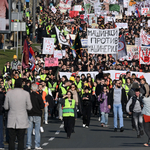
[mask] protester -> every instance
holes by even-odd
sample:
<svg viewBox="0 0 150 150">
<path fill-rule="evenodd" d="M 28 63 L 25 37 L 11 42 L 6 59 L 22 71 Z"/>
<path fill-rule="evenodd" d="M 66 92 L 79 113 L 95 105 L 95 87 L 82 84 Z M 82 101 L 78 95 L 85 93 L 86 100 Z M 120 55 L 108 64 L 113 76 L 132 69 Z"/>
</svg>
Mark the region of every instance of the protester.
<svg viewBox="0 0 150 150">
<path fill-rule="evenodd" d="M 137 138 L 139 138 L 144 134 L 143 129 L 143 123 L 142 112 L 141 114 L 142 110 L 142 104 L 143 106 L 142 99 L 144 98 L 140 97 L 140 92 L 138 87 L 135 91 L 135 95 L 132 97 L 131 97 L 126 106 L 126 109 L 129 114 L 133 113 L 133 117 L 135 125 L 135 128 L 137 132 Z"/>
<path fill-rule="evenodd" d="M 32 108 L 29 112 L 28 110 L 29 122 L 29 126 L 27 130 L 27 141 L 26 145 L 27 149 L 31 149 L 32 145 L 32 135 L 33 125 L 35 125 L 35 149 L 43 149 L 40 146 L 40 127 L 41 123 L 42 109 L 44 109 L 44 103 L 42 97 L 37 93 L 38 87 L 38 85 L 34 83 L 33 83 L 31 87 L 32 91 L 30 95 L 31 98 Z"/>
<path fill-rule="evenodd" d="M 7 92 L 5 100 L 4 105 L 5 110 L 9 110 L 8 113 L 8 121 L 7 126 L 9 129 L 9 150 L 15 150 L 15 143 L 16 137 L 17 135 L 18 144 L 18 148 L 19 150 L 23 150 L 24 148 L 24 140 L 25 132 L 29 125 L 28 123 L 28 119 L 27 110 L 31 110 L 32 108 L 32 106 L 29 93 L 23 90 L 22 89 L 22 84 L 21 79 L 17 79 L 15 82 L 15 86 L 14 90 L 9 90 L 11 91 Z"/>
</svg>

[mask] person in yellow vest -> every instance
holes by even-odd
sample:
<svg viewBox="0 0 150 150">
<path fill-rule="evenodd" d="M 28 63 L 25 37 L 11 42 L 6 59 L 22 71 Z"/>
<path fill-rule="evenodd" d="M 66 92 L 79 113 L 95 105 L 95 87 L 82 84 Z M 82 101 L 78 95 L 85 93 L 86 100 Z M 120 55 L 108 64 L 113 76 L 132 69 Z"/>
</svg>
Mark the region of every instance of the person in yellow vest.
<svg viewBox="0 0 150 150">
<path fill-rule="evenodd" d="M 75 106 L 75 99 L 74 101 L 72 92 L 69 91 L 65 94 L 67 95 L 64 95 L 62 100 L 61 103 L 63 107 L 63 117 L 64 125 L 64 129 L 67 134 L 67 135 L 68 140 L 71 136 L 72 130 L 74 126 L 75 116 L 75 111 L 76 113 Z"/>
<path fill-rule="evenodd" d="M 6 92 L 8 91 L 6 90 L 13 88 L 11 87 L 12 81 L 11 77 L 10 79 L 9 77 L 7 80 L 7 84 L 6 82 L 5 87 Z"/>
<path fill-rule="evenodd" d="M 3 69 L 3 74 L 8 73 L 10 74 L 8 75 L 11 75 L 11 71 L 12 71 L 9 60 L 7 63 L 6 61 L 6 64 Z"/>
</svg>

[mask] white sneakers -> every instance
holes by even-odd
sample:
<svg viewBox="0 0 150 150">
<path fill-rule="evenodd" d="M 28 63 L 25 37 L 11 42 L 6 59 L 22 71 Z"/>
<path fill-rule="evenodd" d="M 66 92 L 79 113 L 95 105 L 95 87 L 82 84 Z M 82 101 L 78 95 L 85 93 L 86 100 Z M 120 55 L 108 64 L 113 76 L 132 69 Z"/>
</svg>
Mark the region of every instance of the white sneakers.
<svg viewBox="0 0 150 150">
<path fill-rule="evenodd" d="M 83 123 L 83 127 L 86 127 L 85 123 L 84 125 Z"/>
<path fill-rule="evenodd" d="M 43 127 L 40 127 L 40 130 L 43 134 L 44 130 Z"/>
<path fill-rule="evenodd" d="M 35 147 L 35 150 L 40 150 L 44 148 L 41 147 Z"/>
<path fill-rule="evenodd" d="M 101 117 L 100 118 L 99 116 L 98 121 L 101 121 Z"/>
<path fill-rule="evenodd" d="M 87 125 L 86 128 L 89 128 Z"/>
<path fill-rule="evenodd" d="M 45 124 L 48 124 L 47 120 L 46 122 L 45 120 Z"/>
<path fill-rule="evenodd" d="M 35 129 L 33 127 L 33 133 L 31 134 L 35 135 Z"/>
</svg>

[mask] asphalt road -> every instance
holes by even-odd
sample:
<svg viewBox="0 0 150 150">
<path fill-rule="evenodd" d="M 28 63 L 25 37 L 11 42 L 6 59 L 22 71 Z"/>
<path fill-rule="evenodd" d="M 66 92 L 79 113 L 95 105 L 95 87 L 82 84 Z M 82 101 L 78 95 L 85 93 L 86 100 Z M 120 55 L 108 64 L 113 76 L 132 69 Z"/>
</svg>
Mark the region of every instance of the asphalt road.
<svg viewBox="0 0 150 150">
<path fill-rule="evenodd" d="M 93 117 L 92 116 L 90 125 L 88 129 L 82 127 L 82 120 L 78 118 L 75 125 L 75 133 L 72 133 L 70 140 L 66 138 L 66 133 L 64 132 L 63 125 L 62 121 L 55 119 L 49 119 L 49 123 L 48 125 L 44 125 L 44 133 L 41 134 L 41 147 L 46 150 L 52 149 L 53 150 L 105 150 L 142 150 L 146 148 L 142 145 L 147 141 L 147 136 L 144 134 L 141 138 L 137 138 L 136 131 L 133 131 L 131 127 L 131 119 L 129 118 L 124 118 L 124 128 L 125 128 L 124 132 L 120 132 L 118 128 L 118 132 L 114 132 L 113 129 L 113 118 L 109 116 L 109 126 L 106 128 L 100 126 L 100 122 L 98 121 L 98 117 Z M 32 147 L 34 150 L 34 136 L 32 136 L 33 145 Z M 7 149 L 7 146 L 4 147 Z"/>
<path fill-rule="evenodd" d="M 143 143 L 147 142 L 147 136 L 145 135 L 140 138 L 137 138 L 136 131 L 133 131 L 131 127 L 131 119 L 129 118 L 124 118 L 124 128 L 125 128 L 124 132 L 120 132 L 118 128 L 118 132 L 114 132 L 113 129 L 113 118 L 109 116 L 109 126 L 106 128 L 100 126 L 100 122 L 98 121 L 98 117 L 92 117 L 91 120 L 90 127 L 87 129 L 82 127 L 82 121 L 81 119 L 77 119 L 75 127 L 75 133 L 72 133 L 70 140 L 66 138 L 66 134 L 64 131 L 62 122 L 58 120 L 50 120 L 48 125 L 44 125 L 45 132 L 43 134 L 42 132 L 41 145 L 44 149 L 53 149 L 60 150 L 58 149 L 65 150 L 65 149 L 72 150 L 78 150 L 76 149 L 82 150 L 86 149 L 87 150 L 96 150 L 101 148 L 101 150 L 110 150 L 108 149 L 117 150 L 123 150 L 127 149 L 132 150 L 140 150 L 144 149 Z"/>
</svg>

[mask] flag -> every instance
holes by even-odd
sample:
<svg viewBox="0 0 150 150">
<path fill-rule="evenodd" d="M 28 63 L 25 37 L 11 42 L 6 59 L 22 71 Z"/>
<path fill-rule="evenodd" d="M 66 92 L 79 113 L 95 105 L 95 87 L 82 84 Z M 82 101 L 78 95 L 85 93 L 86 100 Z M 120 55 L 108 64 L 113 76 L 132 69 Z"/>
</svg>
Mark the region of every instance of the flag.
<svg viewBox="0 0 150 150">
<path fill-rule="evenodd" d="M 76 50 L 76 54 L 77 54 L 79 58 L 81 58 L 80 51 L 82 47 L 80 38 L 79 31 L 78 32 L 76 36 L 73 44 L 71 48 L 71 49 Z"/>
<path fill-rule="evenodd" d="M 76 51 L 73 49 L 71 49 L 72 53 L 74 58 L 76 58 Z M 71 47 L 73 43 L 70 35 L 69 34 L 70 43 Z"/>
<path fill-rule="evenodd" d="M 117 4 L 110 4 L 109 7 L 109 11 L 115 11 L 120 12 L 120 6 Z"/>
<path fill-rule="evenodd" d="M 69 17 L 73 18 L 79 16 L 79 11 L 69 11 Z"/>
<path fill-rule="evenodd" d="M 32 72 L 35 68 L 35 55 L 33 50 L 32 47 L 30 47 L 29 52 L 29 60 L 31 63 L 30 70 L 32 70 Z"/>
<path fill-rule="evenodd" d="M 64 36 L 56 26 L 55 25 L 56 35 L 57 33 L 57 38 L 59 43 L 65 45 L 69 45 L 69 44 L 65 37 Z"/>
<path fill-rule="evenodd" d="M 114 54 L 112 55 L 115 59 L 119 59 L 127 55 L 126 45 L 124 36 L 122 35 L 119 41 L 118 46 L 118 58 L 117 58 L 117 54 Z"/>
<path fill-rule="evenodd" d="M 119 59 L 127 55 L 126 45 L 124 35 L 122 35 L 119 41 L 118 46 L 118 59 Z"/>
<path fill-rule="evenodd" d="M 136 8 L 135 14 L 136 12 L 136 17 L 140 17 L 140 14 L 138 8 Z"/>
<path fill-rule="evenodd" d="M 140 36 L 141 40 L 141 44 L 146 45 L 150 45 L 150 35 L 149 35 L 142 29 L 141 28 Z"/>
<path fill-rule="evenodd" d="M 87 24 L 88 22 L 88 18 L 86 10 L 85 9 L 84 20 Z"/>
<path fill-rule="evenodd" d="M 26 40 L 24 41 L 23 54 L 22 67 L 25 68 L 27 68 L 29 63 L 29 51 L 27 41 Z"/>
</svg>

